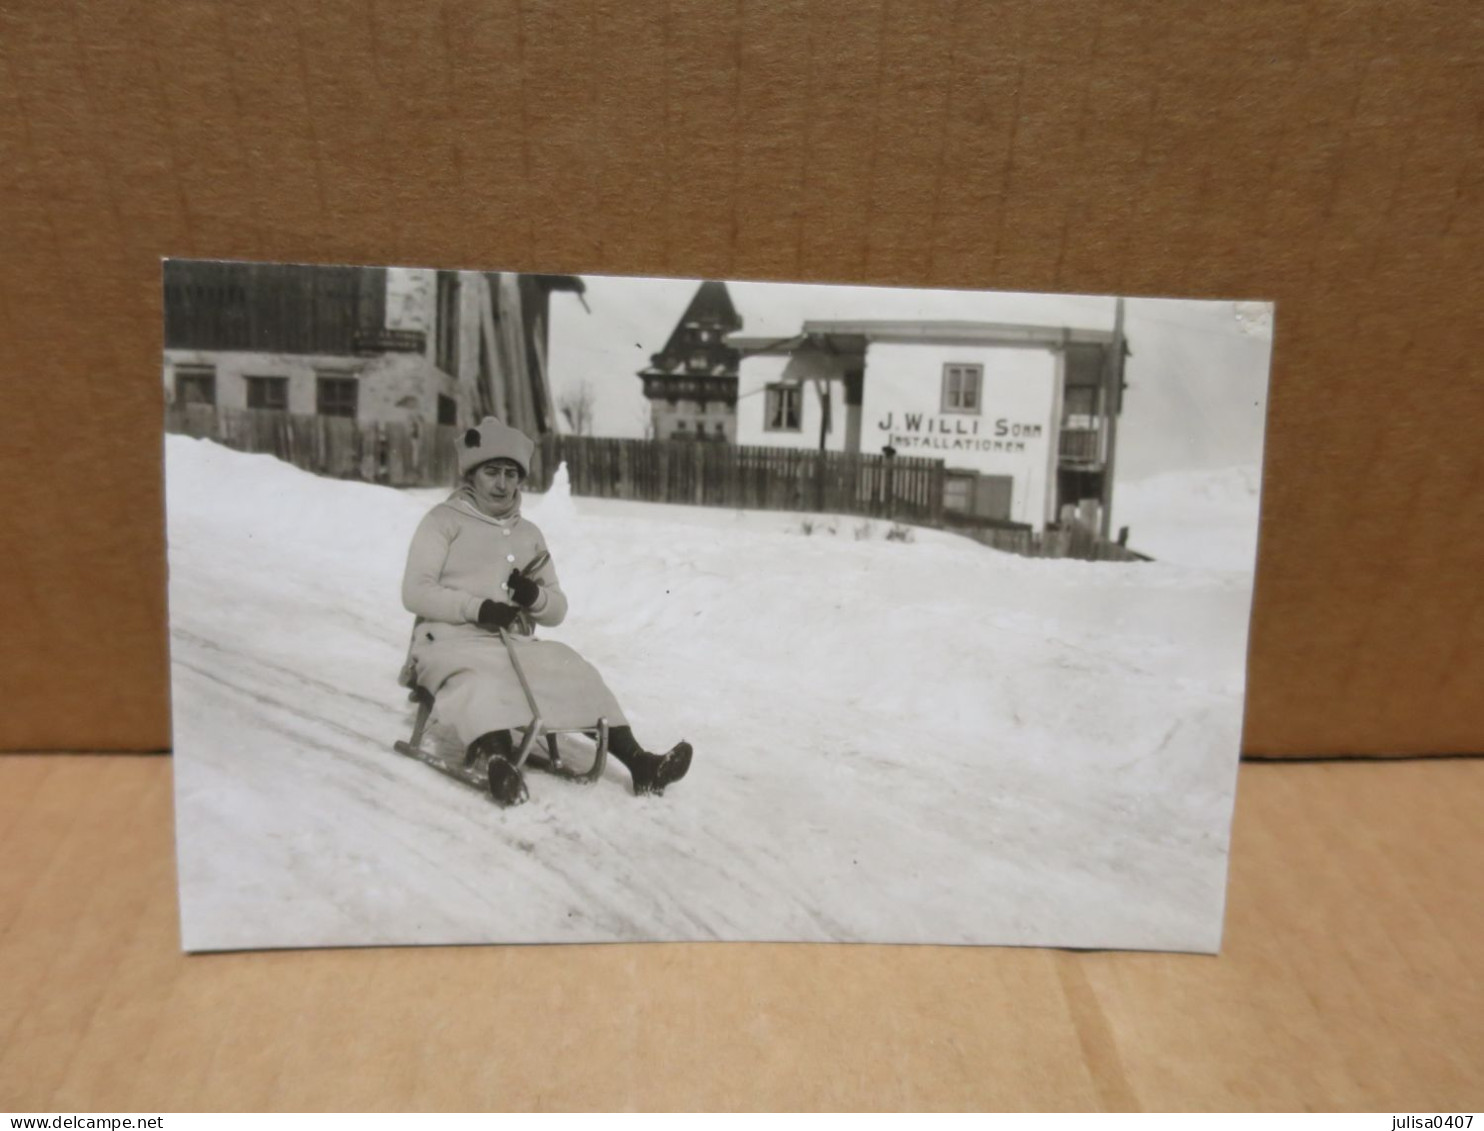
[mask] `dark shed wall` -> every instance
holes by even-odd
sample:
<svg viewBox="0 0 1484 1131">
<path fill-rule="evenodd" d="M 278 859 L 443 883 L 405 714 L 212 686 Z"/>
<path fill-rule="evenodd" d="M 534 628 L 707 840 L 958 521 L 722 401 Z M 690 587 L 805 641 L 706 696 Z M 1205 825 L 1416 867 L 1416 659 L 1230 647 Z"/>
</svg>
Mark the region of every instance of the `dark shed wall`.
<svg viewBox="0 0 1484 1131">
<path fill-rule="evenodd" d="M 164 266 L 165 343 L 168 349 L 235 350 L 313 354 L 355 354 L 358 336 L 375 335 L 384 328 L 386 315 L 386 270 L 379 268 L 168 260 Z"/>
</svg>

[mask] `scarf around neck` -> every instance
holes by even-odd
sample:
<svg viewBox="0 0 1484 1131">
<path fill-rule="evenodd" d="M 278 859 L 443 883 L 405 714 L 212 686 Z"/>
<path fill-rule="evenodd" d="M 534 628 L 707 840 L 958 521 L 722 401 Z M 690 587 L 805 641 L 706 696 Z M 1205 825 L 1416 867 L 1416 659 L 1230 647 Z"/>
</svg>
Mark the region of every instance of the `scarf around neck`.
<svg viewBox="0 0 1484 1131">
<path fill-rule="evenodd" d="M 503 525 L 508 524 L 520 518 L 521 495 L 517 494 L 514 504 L 508 513 L 498 517 L 487 513 L 480 508 L 473 491 L 468 485 L 461 485 L 446 501 L 451 504 L 463 504 L 463 508 L 483 520 Z"/>
</svg>

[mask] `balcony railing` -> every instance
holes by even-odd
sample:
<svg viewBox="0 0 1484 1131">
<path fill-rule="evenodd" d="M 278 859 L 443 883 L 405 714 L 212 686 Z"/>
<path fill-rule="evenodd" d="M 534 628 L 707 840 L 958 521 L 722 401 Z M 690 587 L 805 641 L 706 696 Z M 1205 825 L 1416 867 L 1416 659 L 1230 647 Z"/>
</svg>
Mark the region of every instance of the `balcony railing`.
<svg viewBox="0 0 1484 1131">
<path fill-rule="evenodd" d="M 716 401 L 729 405 L 735 405 L 737 400 L 737 382 L 735 377 L 664 376 L 646 375 L 644 379 L 644 395 L 650 399 L 675 398 Z"/>
<path fill-rule="evenodd" d="M 1060 458 L 1063 463 L 1097 464 L 1102 462 L 1101 431 L 1094 429 L 1077 429 L 1063 428 L 1060 434 Z"/>
</svg>

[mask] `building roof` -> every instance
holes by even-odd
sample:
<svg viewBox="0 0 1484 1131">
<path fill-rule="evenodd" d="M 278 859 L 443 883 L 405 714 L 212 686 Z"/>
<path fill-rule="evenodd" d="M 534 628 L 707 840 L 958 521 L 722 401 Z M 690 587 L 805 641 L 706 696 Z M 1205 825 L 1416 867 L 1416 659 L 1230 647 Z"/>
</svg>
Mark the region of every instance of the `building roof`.
<svg viewBox="0 0 1484 1131">
<path fill-rule="evenodd" d="M 784 339 L 728 337 L 728 343 L 745 353 L 786 353 L 807 345 L 814 345 L 834 350 L 859 349 L 871 342 L 896 343 L 969 344 L 1053 348 L 1072 343 L 1112 344 L 1115 336 L 1112 331 L 1064 327 L 965 321 L 893 320 L 804 321 L 799 335 Z"/>
<path fill-rule="evenodd" d="M 723 282 L 706 280 L 698 288 L 668 339 L 663 350 L 651 356 L 650 364 L 638 374 L 644 378 L 674 375 L 680 368 L 691 374 L 735 377 L 739 356 L 737 349 L 726 340 L 727 335 L 740 329 L 743 323 Z M 693 362 L 699 352 L 703 352 L 706 360 L 699 370 Z"/>
<path fill-rule="evenodd" d="M 585 282 L 580 276 L 574 275 L 550 274 L 538 274 L 532 273 L 531 277 L 547 290 L 553 292 L 559 291 L 572 292 L 581 295 L 585 294 L 586 288 Z"/>
<path fill-rule="evenodd" d="M 734 332 L 742 328 L 743 322 L 734 305 L 724 282 L 709 280 L 702 282 L 677 324 L 662 353 L 670 354 L 686 348 L 686 329 L 697 324 L 721 329 L 725 333 Z"/>
</svg>

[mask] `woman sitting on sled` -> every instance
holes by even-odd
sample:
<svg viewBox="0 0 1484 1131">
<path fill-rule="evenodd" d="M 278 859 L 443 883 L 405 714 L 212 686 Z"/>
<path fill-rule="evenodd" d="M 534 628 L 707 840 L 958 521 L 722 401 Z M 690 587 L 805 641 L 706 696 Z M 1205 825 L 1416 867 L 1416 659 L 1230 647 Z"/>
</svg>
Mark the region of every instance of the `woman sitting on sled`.
<svg viewBox="0 0 1484 1131">
<path fill-rule="evenodd" d="M 647 752 L 637 742 L 617 702 L 595 668 L 562 643 L 533 640 L 534 625 L 555 626 L 563 621 L 568 607 L 540 530 L 520 515 L 521 487 L 528 473 L 535 444 L 522 433 L 489 416 L 459 439 L 460 488 L 426 515 L 413 537 L 402 587 L 403 605 L 417 617 L 405 683 L 435 696 L 437 715 L 456 729 L 469 764 L 484 763 L 495 801 L 508 806 L 526 798 L 511 731 L 531 723 L 532 708 L 511 658 L 516 657 L 545 720 L 555 727 L 588 727 L 607 719 L 609 752 L 630 771 L 635 794 L 657 794 L 686 775 L 693 751 L 684 741 L 664 755 Z"/>
</svg>

